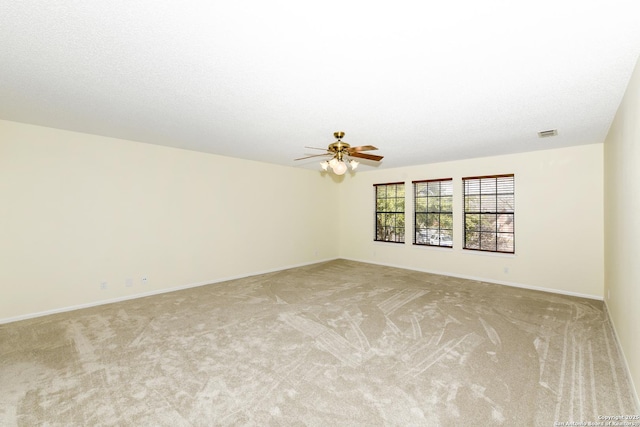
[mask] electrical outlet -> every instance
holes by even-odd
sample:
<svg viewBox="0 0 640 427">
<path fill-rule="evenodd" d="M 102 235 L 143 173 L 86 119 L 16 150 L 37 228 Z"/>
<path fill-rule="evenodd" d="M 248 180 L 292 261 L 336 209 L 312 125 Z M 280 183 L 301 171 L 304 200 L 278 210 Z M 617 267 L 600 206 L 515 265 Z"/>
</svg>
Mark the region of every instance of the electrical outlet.
<svg viewBox="0 0 640 427">
<path fill-rule="evenodd" d="M 105 290 L 108 289 L 108 283 L 106 281 L 102 281 L 100 284 L 100 288 L 101 290 Z"/>
<path fill-rule="evenodd" d="M 503 271 L 504 271 L 505 274 L 508 274 L 509 272 L 509 267 L 504 267 Z"/>
<path fill-rule="evenodd" d="M 141 283 L 144 285 L 148 284 L 148 278 L 149 277 L 145 276 L 141 278 Z"/>
</svg>

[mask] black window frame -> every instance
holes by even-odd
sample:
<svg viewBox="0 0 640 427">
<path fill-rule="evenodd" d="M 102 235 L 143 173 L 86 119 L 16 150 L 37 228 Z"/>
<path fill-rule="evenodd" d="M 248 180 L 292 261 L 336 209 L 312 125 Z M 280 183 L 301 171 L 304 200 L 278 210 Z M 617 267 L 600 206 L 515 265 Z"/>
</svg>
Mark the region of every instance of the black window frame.
<svg viewBox="0 0 640 427">
<path fill-rule="evenodd" d="M 375 226 L 374 231 L 374 241 L 380 242 L 397 243 L 405 244 L 406 212 L 406 190 L 404 182 L 391 182 L 393 183 L 374 184 L 375 191 L 374 192 L 375 213 L 374 222 Z M 398 195 L 398 187 L 402 187 L 401 195 Z"/>
<path fill-rule="evenodd" d="M 479 176 L 462 178 L 463 186 L 463 207 L 464 249 L 497 253 L 515 254 L 515 174 Z"/>
<path fill-rule="evenodd" d="M 414 216 L 413 245 L 453 248 L 453 231 L 454 227 L 453 212 L 453 178 L 439 178 L 441 179 L 420 180 L 412 182 L 413 186 Z M 430 190 L 437 190 L 430 194 Z M 449 226 L 443 228 L 443 224 Z"/>
</svg>

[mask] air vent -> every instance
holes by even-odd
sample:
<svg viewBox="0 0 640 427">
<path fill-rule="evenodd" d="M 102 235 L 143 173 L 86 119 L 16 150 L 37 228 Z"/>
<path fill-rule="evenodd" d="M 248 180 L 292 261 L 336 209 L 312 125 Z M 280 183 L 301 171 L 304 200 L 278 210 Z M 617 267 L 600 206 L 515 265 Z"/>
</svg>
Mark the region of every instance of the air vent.
<svg viewBox="0 0 640 427">
<path fill-rule="evenodd" d="M 557 133 L 557 129 L 553 129 L 551 130 L 547 130 L 538 132 L 538 136 L 541 138 L 556 136 L 558 132 Z"/>
</svg>

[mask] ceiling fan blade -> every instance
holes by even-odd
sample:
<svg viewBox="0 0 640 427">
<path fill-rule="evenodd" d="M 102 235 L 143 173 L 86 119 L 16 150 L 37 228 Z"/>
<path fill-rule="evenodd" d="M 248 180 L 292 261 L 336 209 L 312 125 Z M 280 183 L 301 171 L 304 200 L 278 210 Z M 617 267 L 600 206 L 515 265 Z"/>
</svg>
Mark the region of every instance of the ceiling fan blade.
<svg viewBox="0 0 640 427">
<path fill-rule="evenodd" d="M 327 151 L 326 150 L 328 149 L 326 148 L 321 148 L 313 147 L 305 146 L 304 148 L 319 150 Z"/>
<path fill-rule="evenodd" d="M 364 145 L 366 146 L 361 146 L 353 147 L 349 148 L 350 153 L 351 152 L 368 151 L 377 150 L 378 148 L 374 146 L 370 145 Z"/>
<path fill-rule="evenodd" d="M 294 159 L 294 161 L 306 159 L 316 157 L 332 155 L 332 153 L 323 153 L 325 154 L 321 154 L 306 156 L 307 157 L 298 158 Z"/>
<path fill-rule="evenodd" d="M 356 157 L 375 161 L 379 161 L 384 158 L 382 156 L 367 154 L 359 152 L 350 152 L 349 155 L 351 157 Z"/>
</svg>

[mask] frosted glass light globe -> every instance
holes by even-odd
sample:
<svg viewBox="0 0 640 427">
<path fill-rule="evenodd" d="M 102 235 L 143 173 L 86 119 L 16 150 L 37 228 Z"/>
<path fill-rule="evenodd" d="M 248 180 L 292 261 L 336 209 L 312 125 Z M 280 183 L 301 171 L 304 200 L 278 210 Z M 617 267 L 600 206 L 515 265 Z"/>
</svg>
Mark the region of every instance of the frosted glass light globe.
<svg viewBox="0 0 640 427">
<path fill-rule="evenodd" d="M 344 162 L 340 161 L 333 166 L 333 172 L 337 175 L 342 175 L 346 172 L 347 168 L 347 166 Z"/>
</svg>

